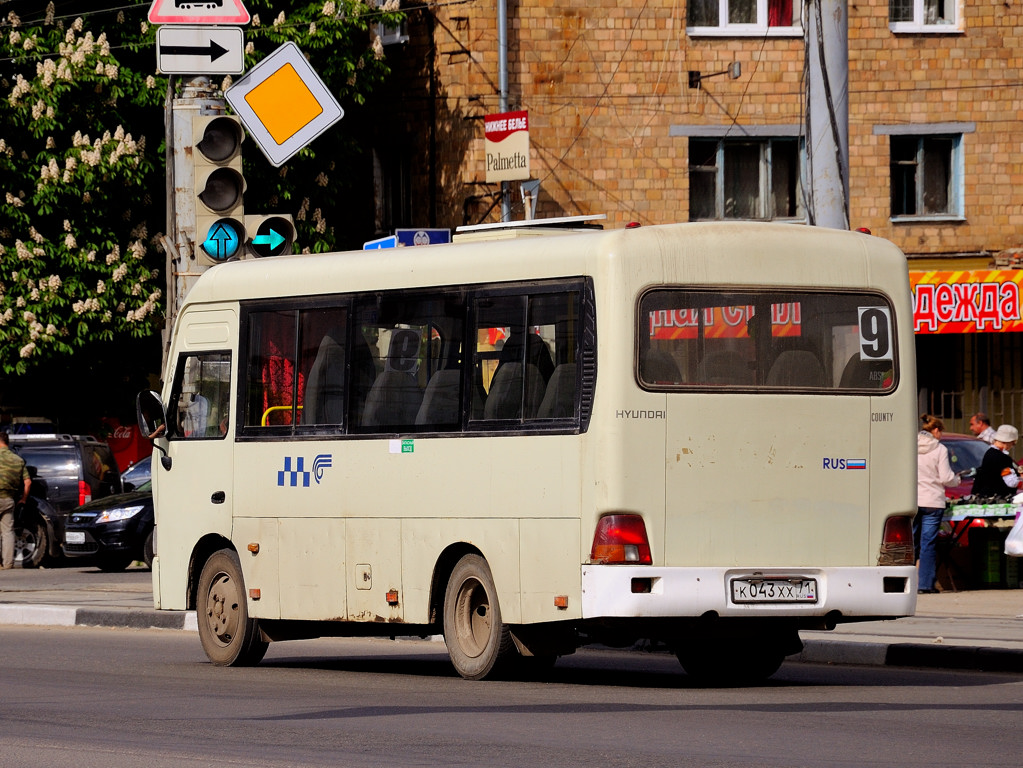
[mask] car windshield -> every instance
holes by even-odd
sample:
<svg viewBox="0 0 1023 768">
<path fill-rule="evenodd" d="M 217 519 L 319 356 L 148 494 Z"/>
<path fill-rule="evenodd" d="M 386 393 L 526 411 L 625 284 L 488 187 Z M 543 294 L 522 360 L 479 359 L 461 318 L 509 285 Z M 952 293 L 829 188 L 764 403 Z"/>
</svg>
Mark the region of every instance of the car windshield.
<svg viewBox="0 0 1023 768">
<path fill-rule="evenodd" d="M 152 492 L 152 480 L 146 480 L 134 489 L 134 491 L 141 492 Z"/>
<path fill-rule="evenodd" d="M 986 442 L 979 440 L 950 440 L 941 442 L 948 448 L 950 461 L 953 471 L 961 472 L 978 467 L 982 461 L 984 453 L 991 447 Z"/>
</svg>

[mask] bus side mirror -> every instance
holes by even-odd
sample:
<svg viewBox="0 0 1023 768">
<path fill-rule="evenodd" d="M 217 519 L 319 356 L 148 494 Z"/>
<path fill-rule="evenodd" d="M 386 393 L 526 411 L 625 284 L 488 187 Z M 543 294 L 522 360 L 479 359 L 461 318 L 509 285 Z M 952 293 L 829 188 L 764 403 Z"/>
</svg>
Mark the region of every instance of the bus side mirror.
<svg viewBox="0 0 1023 768">
<path fill-rule="evenodd" d="M 170 470 L 172 461 L 164 447 L 155 442 L 156 438 L 165 436 L 167 424 L 166 412 L 159 395 L 151 390 L 144 390 L 138 394 L 136 404 L 137 421 L 141 434 L 153 441 L 154 447 L 162 453 L 161 463 L 165 470 Z"/>
</svg>

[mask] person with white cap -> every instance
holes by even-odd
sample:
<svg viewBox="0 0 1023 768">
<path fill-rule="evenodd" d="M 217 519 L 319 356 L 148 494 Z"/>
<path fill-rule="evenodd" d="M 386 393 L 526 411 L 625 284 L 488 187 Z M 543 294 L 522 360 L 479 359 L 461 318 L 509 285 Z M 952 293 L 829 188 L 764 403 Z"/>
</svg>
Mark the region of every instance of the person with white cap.
<svg viewBox="0 0 1023 768">
<path fill-rule="evenodd" d="M 1000 500 L 1010 499 L 1021 484 L 1019 469 L 1009 453 L 1019 438 L 1018 430 L 1010 425 L 1002 424 L 995 432 L 991 446 L 985 453 L 975 476 L 972 493 L 979 500 L 990 498 Z"/>
</svg>

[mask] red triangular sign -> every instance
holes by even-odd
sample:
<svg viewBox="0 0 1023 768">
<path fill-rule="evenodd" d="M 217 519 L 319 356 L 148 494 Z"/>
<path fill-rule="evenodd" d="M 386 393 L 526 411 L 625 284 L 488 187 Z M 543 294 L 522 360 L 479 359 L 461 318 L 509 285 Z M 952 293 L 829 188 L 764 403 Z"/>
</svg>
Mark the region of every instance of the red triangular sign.
<svg viewBox="0 0 1023 768">
<path fill-rule="evenodd" d="M 243 5 L 241 0 L 154 0 L 148 14 L 149 23 L 159 24 L 249 24 L 250 15 Z"/>
</svg>

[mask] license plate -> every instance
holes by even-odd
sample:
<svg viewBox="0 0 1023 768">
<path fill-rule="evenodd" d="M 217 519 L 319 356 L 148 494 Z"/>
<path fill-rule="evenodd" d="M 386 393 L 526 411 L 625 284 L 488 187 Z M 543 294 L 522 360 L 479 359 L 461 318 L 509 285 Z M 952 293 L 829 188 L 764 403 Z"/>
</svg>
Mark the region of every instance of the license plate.
<svg viewBox="0 0 1023 768">
<path fill-rule="evenodd" d="M 85 533 L 83 532 L 67 531 L 69 532 L 65 532 L 65 542 L 68 544 L 85 544 Z"/>
<path fill-rule="evenodd" d="M 736 578 L 731 580 L 731 594 L 733 603 L 817 603 L 817 583 L 815 579 L 797 578 Z"/>
</svg>

